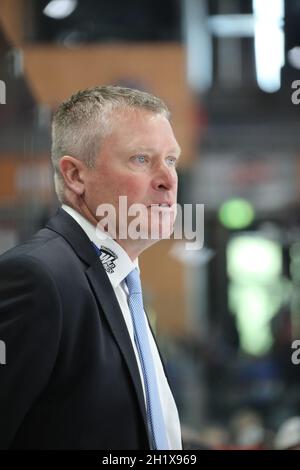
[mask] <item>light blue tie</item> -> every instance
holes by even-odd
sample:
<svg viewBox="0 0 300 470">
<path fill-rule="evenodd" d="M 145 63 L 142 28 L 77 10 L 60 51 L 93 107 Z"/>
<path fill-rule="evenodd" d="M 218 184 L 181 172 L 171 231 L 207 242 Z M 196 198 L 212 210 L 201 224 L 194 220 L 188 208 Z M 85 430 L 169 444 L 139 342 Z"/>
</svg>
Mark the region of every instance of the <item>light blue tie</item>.
<svg viewBox="0 0 300 470">
<path fill-rule="evenodd" d="M 129 293 L 128 301 L 130 310 L 132 316 L 134 331 L 134 336 L 143 372 L 145 386 L 147 405 L 147 417 L 148 423 L 152 436 L 154 449 L 161 450 L 168 450 L 169 448 L 160 400 L 157 381 L 154 364 L 151 352 L 143 303 L 141 283 L 139 274 L 137 268 L 130 272 L 126 278 L 126 282 L 128 287 Z"/>
</svg>

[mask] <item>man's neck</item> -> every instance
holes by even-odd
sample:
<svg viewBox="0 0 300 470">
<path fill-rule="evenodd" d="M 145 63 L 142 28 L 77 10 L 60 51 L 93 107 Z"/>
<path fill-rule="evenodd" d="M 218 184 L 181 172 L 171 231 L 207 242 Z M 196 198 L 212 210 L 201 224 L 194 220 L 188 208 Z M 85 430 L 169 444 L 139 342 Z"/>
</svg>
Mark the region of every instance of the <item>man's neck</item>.
<svg viewBox="0 0 300 470">
<path fill-rule="evenodd" d="M 125 239 L 120 239 L 114 236 L 112 238 L 125 250 L 131 260 L 133 261 L 144 251 L 156 242 L 158 240 L 144 239 L 133 240 L 129 238 Z M 105 233 L 110 236 L 109 232 L 106 232 L 103 227 L 99 226 L 99 222 L 89 209 L 85 204 L 73 204 L 69 201 L 65 201 L 64 204 L 72 208 L 92 224 L 96 229 L 97 225 L 99 229 Z"/>
</svg>

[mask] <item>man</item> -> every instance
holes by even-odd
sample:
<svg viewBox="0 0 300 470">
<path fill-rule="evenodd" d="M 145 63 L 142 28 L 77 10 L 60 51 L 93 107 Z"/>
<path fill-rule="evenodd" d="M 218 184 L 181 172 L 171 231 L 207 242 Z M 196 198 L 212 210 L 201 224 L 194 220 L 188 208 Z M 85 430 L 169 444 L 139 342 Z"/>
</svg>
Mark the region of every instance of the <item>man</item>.
<svg viewBox="0 0 300 470">
<path fill-rule="evenodd" d="M 119 87 L 103 86 L 78 92 L 59 107 L 53 119 L 52 154 L 56 191 L 62 205 L 57 214 L 30 240 L 0 257 L 0 337 L 6 344 L 6 364 L 0 368 L 0 448 L 25 449 L 181 449 L 180 426 L 176 407 L 155 342 L 144 312 L 139 283 L 138 255 L 173 228 L 177 188 L 176 165 L 180 151 L 169 121 L 169 111 L 162 101 L 147 93 Z M 139 223 L 144 229 L 143 237 L 130 236 L 129 227 L 133 218 L 129 208 L 137 202 L 143 209 Z M 113 215 L 104 218 L 102 208 L 113 208 L 118 215 L 122 198 L 126 197 L 129 213 L 116 218 L 114 227 Z M 153 219 L 155 236 L 150 238 Z M 159 217 L 150 217 L 159 211 Z"/>
</svg>

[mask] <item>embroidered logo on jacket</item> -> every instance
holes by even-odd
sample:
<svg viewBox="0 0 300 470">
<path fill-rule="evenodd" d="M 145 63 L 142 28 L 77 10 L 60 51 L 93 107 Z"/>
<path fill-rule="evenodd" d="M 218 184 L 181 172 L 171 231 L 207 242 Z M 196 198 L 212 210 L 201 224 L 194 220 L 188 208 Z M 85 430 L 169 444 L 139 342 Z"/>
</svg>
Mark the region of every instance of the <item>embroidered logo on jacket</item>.
<svg viewBox="0 0 300 470">
<path fill-rule="evenodd" d="M 101 248 L 100 259 L 103 265 L 103 266 L 108 273 L 113 273 L 116 266 L 115 262 L 118 257 L 115 253 L 106 247 L 101 246 Z"/>
</svg>

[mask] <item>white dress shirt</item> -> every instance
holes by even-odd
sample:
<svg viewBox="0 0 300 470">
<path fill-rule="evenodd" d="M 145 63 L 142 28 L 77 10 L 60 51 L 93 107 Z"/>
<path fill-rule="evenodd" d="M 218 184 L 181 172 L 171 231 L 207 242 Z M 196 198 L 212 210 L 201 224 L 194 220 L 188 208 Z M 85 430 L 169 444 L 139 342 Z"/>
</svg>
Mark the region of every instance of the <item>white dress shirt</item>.
<svg viewBox="0 0 300 470">
<path fill-rule="evenodd" d="M 93 243 L 102 251 L 101 260 L 111 283 L 120 306 L 130 337 L 139 369 L 141 381 L 144 393 L 145 405 L 146 407 L 146 400 L 144 379 L 138 353 L 134 339 L 134 333 L 131 315 L 128 304 L 128 291 L 125 278 L 135 267 L 139 268 L 137 259 L 133 262 L 125 251 L 117 242 L 94 226 L 80 214 L 72 208 L 64 204 L 61 206 L 81 227 Z M 166 425 L 168 442 L 171 450 L 178 450 L 182 449 L 180 423 L 177 408 L 171 391 L 167 381 L 154 338 L 147 322 L 148 333 L 150 345 L 158 381 L 159 396 L 161 401 L 164 419 Z"/>
</svg>

